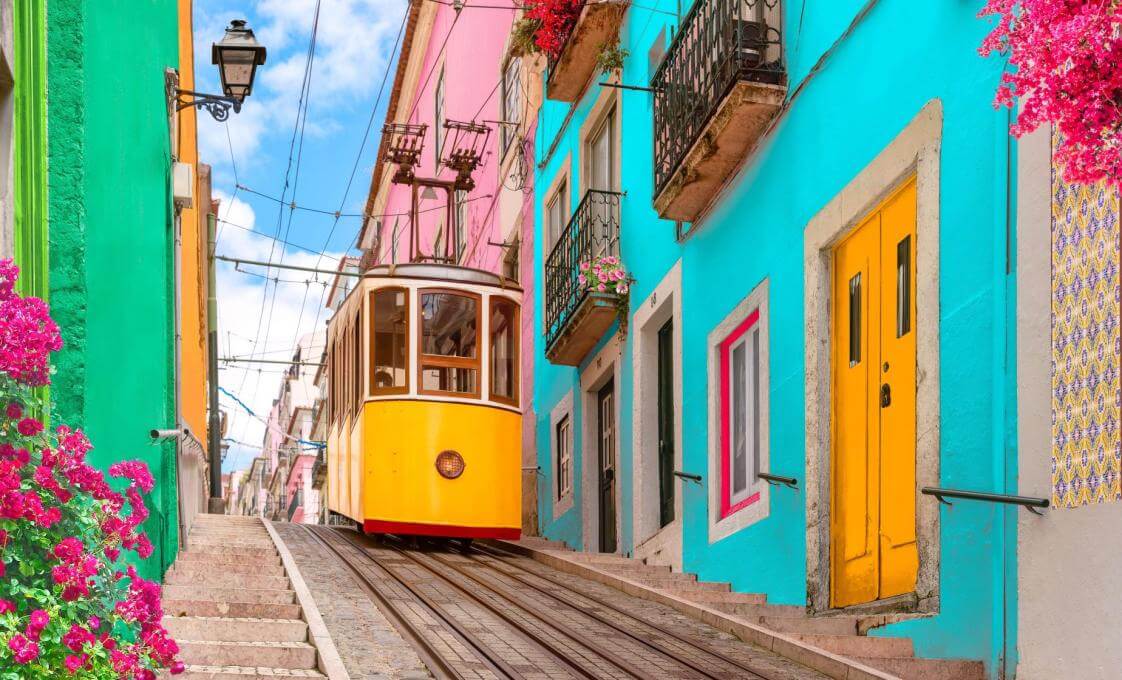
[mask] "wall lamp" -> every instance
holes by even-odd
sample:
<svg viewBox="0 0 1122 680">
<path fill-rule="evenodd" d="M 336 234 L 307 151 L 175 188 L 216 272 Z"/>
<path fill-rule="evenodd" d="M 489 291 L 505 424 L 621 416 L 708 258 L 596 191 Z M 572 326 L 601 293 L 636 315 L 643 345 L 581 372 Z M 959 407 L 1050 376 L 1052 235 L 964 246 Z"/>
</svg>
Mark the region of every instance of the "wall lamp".
<svg viewBox="0 0 1122 680">
<path fill-rule="evenodd" d="M 218 66 L 223 95 L 215 95 L 176 89 L 177 112 L 190 107 L 206 109 L 216 121 L 222 122 L 228 119 L 231 107 L 238 114 L 245 98 L 251 94 L 257 66 L 265 64 L 267 49 L 257 42 L 252 29 L 248 28 L 246 20 L 232 20 L 222 40 L 212 44 L 212 63 Z"/>
</svg>

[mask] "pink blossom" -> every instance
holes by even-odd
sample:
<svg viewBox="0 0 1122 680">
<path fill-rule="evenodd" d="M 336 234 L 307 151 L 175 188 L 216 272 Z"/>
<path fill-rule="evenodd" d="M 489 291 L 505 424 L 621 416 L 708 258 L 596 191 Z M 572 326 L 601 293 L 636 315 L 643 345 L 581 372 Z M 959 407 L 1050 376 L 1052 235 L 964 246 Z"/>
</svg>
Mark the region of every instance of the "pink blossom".
<svg viewBox="0 0 1122 680">
<path fill-rule="evenodd" d="M 22 664 L 27 664 L 39 656 L 39 649 L 38 645 L 34 640 L 30 640 L 22 634 L 17 633 L 9 640 L 8 645 L 9 649 L 13 652 L 13 657 L 16 662 Z"/>
<path fill-rule="evenodd" d="M 16 605 L 12 601 L 0 599 L 0 615 L 11 613 L 16 611 Z"/>
<path fill-rule="evenodd" d="M 19 433 L 26 437 L 32 437 L 42 432 L 43 426 L 41 422 L 34 418 L 28 417 L 20 420 L 17 426 Z"/>
<path fill-rule="evenodd" d="M 17 402 L 10 402 L 6 408 L 5 412 L 8 418 L 12 420 L 17 420 L 22 417 L 23 411 L 21 404 Z"/>
<path fill-rule="evenodd" d="M 89 657 L 87 654 L 81 654 L 79 655 L 68 655 L 65 657 L 64 664 L 69 674 L 75 674 L 80 670 L 88 663 Z"/>
</svg>

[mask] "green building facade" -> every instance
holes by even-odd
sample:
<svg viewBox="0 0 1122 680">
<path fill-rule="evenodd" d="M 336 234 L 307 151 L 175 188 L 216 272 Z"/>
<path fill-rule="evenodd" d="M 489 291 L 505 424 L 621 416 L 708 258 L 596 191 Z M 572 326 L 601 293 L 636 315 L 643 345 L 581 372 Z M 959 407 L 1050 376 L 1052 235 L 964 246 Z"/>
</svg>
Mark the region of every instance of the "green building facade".
<svg viewBox="0 0 1122 680">
<path fill-rule="evenodd" d="M 150 430 L 176 427 L 175 390 L 175 216 L 170 177 L 173 152 L 165 71 L 178 65 L 178 21 L 176 0 L 46 0 L 46 100 L 49 233 L 49 292 L 53 316 L 62 329 L 66 347 L 56 356 L 57 374 L 51 389 L 60 421 L 83 427 L 96 447 L 90 454 L 91 463 L 104 469 L 117 460 L 138 459 L 148 463 L 158 483 L 148 501 L 151 515 L 146 527 L 156 551 L 141 569 L 147 578 L 160 578 L 175 557 L 178 547 L 175 444 L 151 442 Z"/>
</svg>

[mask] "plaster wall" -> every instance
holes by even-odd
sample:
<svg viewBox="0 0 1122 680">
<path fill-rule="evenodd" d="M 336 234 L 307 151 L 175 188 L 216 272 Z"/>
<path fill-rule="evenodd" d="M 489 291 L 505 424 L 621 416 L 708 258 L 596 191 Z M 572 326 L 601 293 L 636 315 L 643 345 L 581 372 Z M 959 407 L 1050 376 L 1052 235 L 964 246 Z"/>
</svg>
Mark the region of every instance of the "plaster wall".
<svg viewBox="0 0 1122 680">
<path fill-rule="evenodd" d="M 152 444 L 147 437 L 151 428 L 175 428 L 174 349 L 174 221 L 170 191 L 171 137 L 164 71 L 179 64 L 177 0 L 84 0 L 80 2 L 48 0 L 48 101 L 50 213 L 50 261 L 52 309 L 63 332 L 65 347 L 56 357 L 59 377 L 52 388 L 61 422 L 84 428 L 96 446 L 88 459 L 101 469 L 120 459 L 140 459 L 149 464 L 158 484 L 148 499 L 152 514 L 145 527 L 156 546 L 155 556 L 141 565 L 144 576 L 158 579 L 174 558 L 178 546 L 174 444 Z M 121 49 L 120 35 L 130 35 L 128 49 Z"/>
<path fill-rule="evenodd" d="M 681 484 L 683 568 L 707 580 L 731 582 L 737 591 L 766 593 L 774 604 L 809 604 L 807 533 L 813 529 L 807 506 L 807 414 L 825 396 L 807 388 L 805 227 L 935 99 L 941 105 L 943 131 L 937 165 L 938 303 L 932 322 L 939 341 L 937 385 L 933 385 L 940 427 L 929 448 L 938 459 L 938 483 L 954 488 L 1015 492 L 1014 400 L 1015 372 L 1008 362 L 1014 345 L 1008 323 L 1015 282 L 1007 273 L 1008 118 L 991 104 L 1002 64 L 978 57 L 976 48 L 990 28 L 967 6 L 889 0 L 876 2 L 808 0 L 804 5 L 785 4 L 783 32 L 791 92 L 799 92 L 688 237 L 677 242 L 675 226 L 652 211 L 652 99 L 645 91 L 619 90 L 621 120 L 622 258 L 636 280 L 631 292 L 632 314 L 680 259 L 682 283 L 682 470 L 708 473 L 709 334 L 763 282 L 767 281 L 768 336 L 769 472 L 799 478 L 800 489 L 772 488 L 766 518 L 710 543 L 709 474 L 701 485 Z M 1011 672 L 1017 596 L 1013 579 L 1015 512 L 993 505 L 960 503 L 945 511 L 917 492 L 919 516 L 940 516 L 935 544 L 939 588 L 928 615 L 876 630 L 875 635 L 911 635 L 919 655 L 983 659 L 991 676 Z M 593 84 L 575 106 L 547 100 L 540 111 L 537 140 L 538 186 L 551 186 L 562 172 L 577 186 L 582 152 L 580 134 L 601 91 Z M 647 55 L 675 22 L 676 3 L 652 2 L 649 9 L 632 5 L 625 16 L 620 45 L 629 51 L 620 82 L 644 85 L 653 73 Z M 550 365 L 539 350 L 535 367 L 538 442 L 548 442 L 550 410 L 568 392 L 581 389 L 578 376 L 585 369 Z M 587 544 L 580 519 L 584 490 L 576 488 L 574 509 L 552 520 L 552 498 L 539 499 L 544 535 L 575 545 Z M 634 488 L 626 482 L 621 490 L 622 552 L 636 551 Z M 620 479 L 636 479 L 632 418 L 620 420 Z M 621 386 L 633 385 L 634 319 L 621 345 Z M 622 414 L 650 407 L 625 388 L 619 396 Z M 547 446 L 538 445 L 543 474 L 553 479 Z M 535 201 L 536 223 L 543 224 L 541 195 Z M 541 319 L 542 297 L 534 295 L 535 317 Z M 545 255 L 535 248 L 535 270 L 540 271 Z M 570 215 L 581 197 L 570 192 Z M 587 416 L 577 400 L 577 423 Z"/>
<path fill-rule="evenodd" d="M 1122 590 L 1122 520 L 1117 503 L 1102 503 L 1072 509 L 1057 507 L 1048 510 L 1043 518 L 1021 512 L 1018 521 L 1018 678 L 1070 677 L 1097 680 L 1117 677 L 1122 658 L 1116 635 L 1122 628 L 1122 613 L 1115 595 Z M 1051 440 L 1052 436 L 1052 337 L 1050 309 L 1052 294 L 1051 229 L 1052 223 L 1051 130 L 1041 129 L 1020 139 L 1018 146 L 1017 243 L 1018 281 L 1017 318 L 1018 436 L 1020 489 L 1027 495 L 1048 497 L 1052 482 Z"/>
</svg>

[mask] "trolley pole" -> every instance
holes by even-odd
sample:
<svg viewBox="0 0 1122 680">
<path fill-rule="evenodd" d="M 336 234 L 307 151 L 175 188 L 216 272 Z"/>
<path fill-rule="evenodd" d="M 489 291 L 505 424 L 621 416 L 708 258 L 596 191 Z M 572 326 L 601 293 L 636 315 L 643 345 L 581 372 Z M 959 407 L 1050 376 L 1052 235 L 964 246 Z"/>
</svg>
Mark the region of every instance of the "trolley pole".
<svg viewBox="0 0 1122 680">
<path fill-rule="evenodd" d="M 211 514 L 225 514 L 225 504 L 222 497 L 221 470 L 221 441 L 218 380 L 218 330 L 215 263 L 216 240 L 216 217 L 214 213 L 207 214 L 207 319 L 208 341 L 207 349 L 208 367 L 209 412 L 208 435 L 210 497 L 207 510 Z"/>
</svg>

